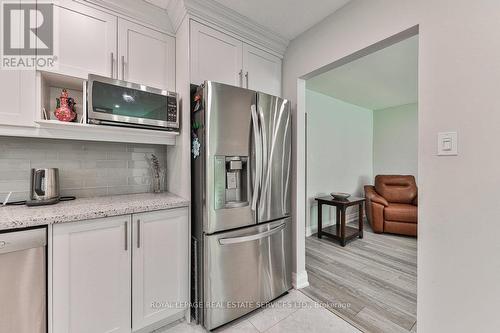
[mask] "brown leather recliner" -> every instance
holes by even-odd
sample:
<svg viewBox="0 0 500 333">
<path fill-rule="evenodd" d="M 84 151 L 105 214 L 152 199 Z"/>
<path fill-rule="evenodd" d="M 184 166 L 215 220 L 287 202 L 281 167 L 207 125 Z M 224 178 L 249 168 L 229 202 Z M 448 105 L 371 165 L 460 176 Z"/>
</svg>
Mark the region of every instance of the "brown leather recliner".
<svg viewBox="0 0 500 333">
<path fill-rule="evenodd" d="M 418 197 L 416 182 L 414 176 L 398 175 L 379 175 L 375 177 L 375 186 L 368 185 L 364 187 L 366 200 L 366 206 L 367 218 L 375 233 L 390 233 L 417 236 L 417 225 L 418 219 L 417 215 Z"/>
</svg>

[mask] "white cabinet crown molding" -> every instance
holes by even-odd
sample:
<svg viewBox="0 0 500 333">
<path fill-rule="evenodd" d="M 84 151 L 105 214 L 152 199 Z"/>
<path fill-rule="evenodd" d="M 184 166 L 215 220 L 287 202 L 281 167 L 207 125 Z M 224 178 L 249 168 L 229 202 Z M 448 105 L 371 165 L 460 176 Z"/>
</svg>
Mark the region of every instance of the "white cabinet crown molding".
<svg viewBox="0 0 500 333">
<path fill-rule="evenodd" d="M 153 5 L 145 1 L 129 0 L 77 0 L 83 2 L 101 7 L 122 15 L 125 18 L 151 27 L 156 28 L 162 32 L 165 32 L 174 35 L 176 30 L 166 10 Z"/>
<path fill-rule="evenodd" d="M 167 12 L 168 14 L 174 30 L 177 33 L 183 21 L 185 16 L 187 15 L 187 11 L 183 0 L 170 0 L 167 7 Z"/>
<path fill-rule="evenodd" d="M 187 14 L 195 18 L 199 18 L 222 28 L 258 45 L 283 56 L 289 43 L 288 39 L 269 29 L 253 21 L 252 19 L 242 15 L 237 12 L 222 5 L 213 0 L 171 0 L 167 10 L 175 31 L 178 29 L 185 15 Z"/>
</svg>

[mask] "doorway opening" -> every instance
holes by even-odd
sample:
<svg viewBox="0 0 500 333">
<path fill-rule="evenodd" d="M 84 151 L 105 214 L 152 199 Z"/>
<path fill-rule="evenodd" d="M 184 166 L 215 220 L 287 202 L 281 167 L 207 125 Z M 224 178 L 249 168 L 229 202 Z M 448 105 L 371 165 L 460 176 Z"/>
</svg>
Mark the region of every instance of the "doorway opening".
<svg viewBox="0 0 500 333">
<path fill-rule="evenodd" d="M 417 290 L 418 161 L 418 34 L 418 30 L 413 35 L 389 40 L 373 48 L 326 67 L 308 76 L 305 82 L 306 140 L 306 182 L 305 261 L 309 284 L 303 292 L 364 332 L 416 332 Z M 331 197 L 331 192 L 342 192 L 352 196 L 343 203 Z M 362 219 L 362 230 L 357 224 Z M 320 207 L 322 214 L 317 214 Z"/>
</svg>

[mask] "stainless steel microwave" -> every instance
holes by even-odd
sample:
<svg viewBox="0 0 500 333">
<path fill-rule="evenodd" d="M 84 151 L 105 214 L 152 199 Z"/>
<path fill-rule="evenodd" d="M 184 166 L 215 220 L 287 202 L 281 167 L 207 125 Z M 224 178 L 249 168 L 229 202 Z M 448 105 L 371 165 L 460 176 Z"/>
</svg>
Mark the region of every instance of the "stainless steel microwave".
<svg viewBox="0 0 500 333">
<path fill-rule="evenodd" d="M 90 74 L 88 78 L 88 94 L 87 99 L 88 103 L 87 114 L 88 122 L 94 124 L 122 126 L 178 131 L 180 127 L 179 110 L 179 103 L 177 93 L 158 89 L 139 84 L 113 79 L 106 77 Z"/>
</svg>

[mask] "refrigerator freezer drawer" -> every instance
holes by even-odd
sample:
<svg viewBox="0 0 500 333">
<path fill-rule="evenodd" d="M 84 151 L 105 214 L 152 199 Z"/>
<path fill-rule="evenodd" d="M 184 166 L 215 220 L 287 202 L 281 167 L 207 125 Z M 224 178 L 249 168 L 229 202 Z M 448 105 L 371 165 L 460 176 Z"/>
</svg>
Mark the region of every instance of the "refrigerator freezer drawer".
<svg viewBox="0 0 500 333">
<path fill-rule="evenodd" d="M 291 288 L 292 238 L 291 219 L 287 218 L 278 221 L 214 235 L 206 235 L 204 244 L 205 248 L 204 285 L 204 326 L 210 330 L 236 319 L 279 296 Z"/>
</svg>

